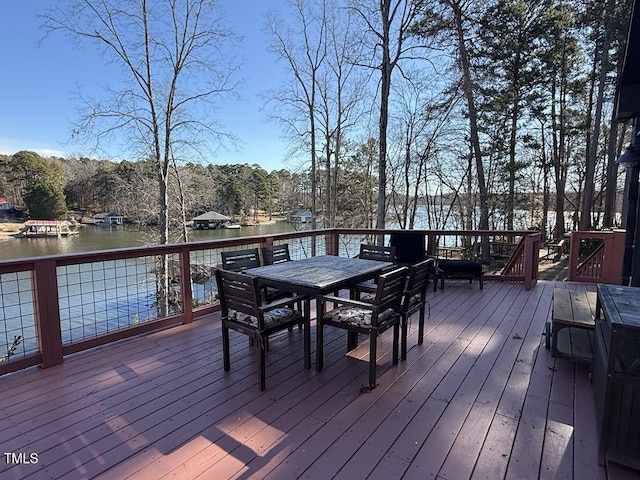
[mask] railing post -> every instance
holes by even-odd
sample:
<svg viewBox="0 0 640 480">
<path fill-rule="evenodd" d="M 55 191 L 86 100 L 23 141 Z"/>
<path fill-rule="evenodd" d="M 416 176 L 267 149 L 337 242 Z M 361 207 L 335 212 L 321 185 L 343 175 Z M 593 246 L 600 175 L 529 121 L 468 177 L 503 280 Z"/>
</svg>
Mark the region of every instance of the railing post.
<svg viewBox="0 0 640 480">
<path fill-rule="evenodd" d="M 616 285 L 622 284 L 622 274 L 624 254 L 625 249 L 626 233 L 624 230 L 613 230 L 606 241 L 605 260 L 603 276 L 603 282 Z"/>
<path fill-rule="evenodd" d="M 338 249 L 339 241 L 339 236 L 337 230 L 334 229 L 329 231 L 325 234 L 325 251 L 326 255 L 335 255 L 335 256 L 339 255 L 339 247 Z"/>
<path fill-rule="evenodd" d="M 578 263 L 578 258 L 579 246 L 581 238 L 578 232 L 571 232 L 571 236 L 569 256 L 569 260 L 567 277 L 567 281 L 575 281 L 576 279 Z"/>
<path fill-rule="evenodd" d="M 525 289 L 529 290 L 537 284 L 537 268 L 539 257 L 540 234 L 525 235 L 523 257 L 524 255 L 524 265 L 523 263 Z"/>
<path fill-rule="evenodd" d="M 273 246 L 273 240 L 274 240 L 273 236 L 266 236 L 268 237 L 263 238 L 260 243 L 261 247 L 269 246 Z"/>
<path fill-rule="evenodd" d="M 186 324 L 193 322 L 193 305 L 192 280 L 190 262 L 190 250 L 187 245 L 186 245 L 181 248 L 180 254 L 180 265 L 182 278 L 181 285 L 181 290 L 184 321 L 182 322 Z"/>
<path fill-rule="evenodd" d="M 42 358 L 41 366 L 45 368 L 63 363 L 63 353 L 58 294 L 58 284 L 56 270 L 56 261 L 52 259 L 42 260 L 35 260 L 33 286 L 35 294 L 35 318 L 39 341 L 39 347 Z"/>
<path fill-rule="evenodd" d="M 427 245 L 426 254 L 430 256 L 436 256 L 437 254 L 437 248 L 436 237 L 435 233 L 431 232 L 427 234 Z"/>
</svg>

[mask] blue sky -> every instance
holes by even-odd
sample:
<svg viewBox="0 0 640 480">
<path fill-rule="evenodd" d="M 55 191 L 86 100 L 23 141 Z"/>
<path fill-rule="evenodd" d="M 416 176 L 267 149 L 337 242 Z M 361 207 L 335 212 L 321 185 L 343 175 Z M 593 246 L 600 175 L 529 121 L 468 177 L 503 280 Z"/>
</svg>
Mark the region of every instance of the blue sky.
<svg viewBox="0 0 640 480">
<path fill-rule="evenodd" d="M 32 150 L 44 155 L 75 156 L 90 154 L 80 145 L 69 143 L 73 121 L 78 119 L 78 92 L 97 91 L 114 73 L 114 67 L 104 64 L 94 46 L 87 43 L 85 50 L 80 50 L 63 34 L 54 35 L 39 43 L 43 35 L 39 15 L 54 1 L 62 2 L 66 0 L 0 0 L 0 7 L 0 106 L 0 153 L 12 154 L 20 150 Z M 239 137 L 243 143 L 238 147 L 239 151 L 219 151 L 211 163 L 257 163 L 267 170 L 297 167 L 297 162 L 284 162 L 287 146 L 280 138 L 281 133 L 279 127 L 268 121 L 260 110 L 262 103 L 259 94 L 269 88 L 277 87 L 282 78 L 282 67 L 266 50 L 267 39 L 262 30 L 265 11 L 282 6 L 282 0 L 219 0 L 227 12 L 227 19 L 235 33 L 245 37 L 240 54 L 246 59 L 242 74 L 246 79 L 239 93 L 243 98 L 239 101 L 230 101 L 220 107 L 219 118 L 228 131 Z"/>
</svg>

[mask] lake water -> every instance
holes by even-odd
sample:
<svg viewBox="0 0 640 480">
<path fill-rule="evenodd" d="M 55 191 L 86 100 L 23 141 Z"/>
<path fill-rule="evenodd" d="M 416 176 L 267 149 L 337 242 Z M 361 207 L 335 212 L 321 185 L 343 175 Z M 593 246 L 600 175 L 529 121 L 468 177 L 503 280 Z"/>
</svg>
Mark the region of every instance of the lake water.
<svg viewBox="0 0 640 480">
<path fill-rule="evenodd" d="M 100 262 L 86 266 L 59 267 L 58 286 L 62 338 L 63 344 L 94 337 L 102 333 L 116 331 L 157 317 L 155 271 L 157 267 L 151 258 L 141 258 Z M 120 227 L 106 227 L 82 226 L 78 235 L 59 238 L 10 238 L 0 241 L 0 260 L 59 254 L 86 252 L 140 246 L 153 243 L 155 238 L 152 232 Z M 0 357 L 10 348 L 14 337 L 21 336 L 22 342 L 15 353 L 16 358 L 37 351 L 37 339 L 31 277 L 27 271 L 0 275 Z M 189 231 L 191 241 L 196 241 L 290 232 L 300 228 L 300 224 L 276 223 L 231 229 Z M 201 284 L 193 284 L 194 301 L 209 302 L 217 290 L 211 280 Z"/>
<path fill-rule="evenodd" d="M 4 240 L 0 240 L 0 260 L 31 257 L 36 256 L 83 252 L 140 246 L 147 244 L 154 243 L 157 237 L 150 230 L 146 231 L 124 227 L 98 227 L 88 225 L 78 228 L 79 235 L 59 238 L 11 238 Z M 239 229 L 189 230 L 189 241 L 198 241 L 256 235 L 290 232 L 301 226 L 287 223 L 282 222 L 278 223 L 243 227 Z"/>
</svg>

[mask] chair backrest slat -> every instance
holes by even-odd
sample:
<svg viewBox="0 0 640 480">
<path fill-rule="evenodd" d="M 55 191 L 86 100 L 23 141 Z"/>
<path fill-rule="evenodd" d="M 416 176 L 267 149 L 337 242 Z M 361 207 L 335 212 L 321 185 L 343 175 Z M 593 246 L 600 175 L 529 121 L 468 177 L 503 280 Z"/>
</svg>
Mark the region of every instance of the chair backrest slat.
<svg viewBox="0 0 640 480">
<path fill-rule="evenodd" d="M 234 310 L 257 317 L 259 317 L 258 307 L 260 306 L 260 296 L 257 278 L 246 274 L 223 270 L 216 270 L 216 278 L 219 297 L 223 316 L 228 314 L 228 310 Z"/>
<path fill-rule="evenodd" d="M 229 251 L 225 251 L 221 252 L 223 269 L 234 272 L 242 272 L 249 268 L 259 267 L 260 263 L 259 252 L 258 248 L 253 248 L 251 249 Z"/>
<path fill-rule="evenodd" d="M 406 290 L 406 294 L 410 297 L 426 291 L 431 273 L 435 267 L 435 260 L 430 258 L 429 258 L 411 266 L 408 274 Z"/>
<path fill-rule="evenodd" d="M 407 271 L 407 267 L 403 267 L 381 274 L 378 279 L 377 289 L 374 304 L 376 306 L 372 320 L 373 323 L 377 322 L 377 314 L 385 311 L 390 308 L 399 311 L 403 293 L 405 288 Z"/>
<path fill-rule="evenodd" d="M 382 261 L 390 262 L 395 263 L 396 257 L 396 247 L 387 247 L 383 246 L 360 244 L 360 252 L 358 258 L 363 259 Z"/>
</svg>

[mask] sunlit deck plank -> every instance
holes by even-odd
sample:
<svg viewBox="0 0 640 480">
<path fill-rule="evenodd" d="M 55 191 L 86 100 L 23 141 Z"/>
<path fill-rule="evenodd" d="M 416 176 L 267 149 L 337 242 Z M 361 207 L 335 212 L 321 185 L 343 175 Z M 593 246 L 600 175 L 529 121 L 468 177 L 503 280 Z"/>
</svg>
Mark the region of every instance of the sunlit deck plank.
<svg viewBox="0 0 640 480">
<path fill-rule="evenodd" d="M 391 456 L 401 451 L 412 453 L 414 457 L 404 457 L 404 463 L 411 461 L 411 466 L 406 473 L 406 479 L 415 475 L 424 478 L 436 475 L 445 459 L 467 415 L 493 361 L 495 353 L 492 349 L 492 336 L 498 326 L 508 304 L 505 300 L 511 288 L 507 287 L 496 291 L 484 305 L 478 308 L 476 316 L 456 338 L 450 345 L 443 358 L 445 364 L 449 363 L 448 356 L 453 362 L 450 368 L 428 399 L 425 397 L 420 408 L 412 422 L 419 425 L 421 415 L 433 416 L 433 411 L 441 412 L 435 428 L 423 444 L 410 445 L 404 435 L 400 436 L 393 446 L 392 452 L 382 460 L 387 463 Z M 382 469 L 378 475 L 390 469 L 390 465 L 377 465 L 376 470 Z"/>
<path fill-rule="evenodd" d="M 368 469 L 375 465 L 374 459 L 379 458 L 386 451 L 378 451 L 383 447 L 370 448 L 378 436 L 371 437 L 373 430 L 377 431 L 380 422 L 393 411 L 412 412 L 405 405 L 398 404 L 409 391 L 417 394 L 413 405 L 420 406 L 429 395 L 422 395 L 416 385 L 425 372 L 424 368 L 409 368 L 416 361 L 412 356 L 413 350 L 411 350 L 407 362 L 402 363 L 399 371 L 392 371 L 388 373 L 394 377 L 392 389 L 386 386 L 384 393 L 379 391 L 380 387 L 366 396 L 384 394 L 375 398 L 375 402 L 366 402 L 371 407 L 362 411 L 350 404 L 341 414 L 329 422 L 329 430 L 333 424 L 334 437 L 325 438 L 325 444 L 333 442 L 305 474 L 312 478 L 339 473 L 337 479 L 351 476 L 349 469 L 354 468 L 361 470 L 361 475 L 366 475 Z M 431 313 L 451 311 L 450 315 L 455 317 L 457 309 L 452 309 L 449 303 L 435 295 Z M 401 425 L 394 425 L 393 429 L 388 430 L 383 442 L 393 442 Z M 430 329 L 436 330 L 435 325 L 427 321 L 425 345 L 429 344 Z M 451 329 L 451 324 L 460 327 L 460 322 L 444 322 L 440 331 L 445 332 Z M 278 474 L 286 476 L 293 472 L 279 468 Z M 359 453 L 363 458 L 353 457 L 359 447 Z M 412 336 L 409 345 L 415 345 L 416 339 Z M 406 423 L 407 417 L 401 413 L 402 421 Z M 288 461 L 287 468 L 296 461 Z M 450 319 L 450 316 L 443 315 L 444 318 Z M 443 297 L 449 296 L 443 292 Z M 452 333 L 452 339 L 457 336 Z M 396 470 L 400 475 L 401 471 Z"/>
<path fill-rule="evenodd" d="M 493 320 L 498 324 L 487 345 L 485 356 L 491 360 L 491 368 L 483 378 L 483 382 L 476 397 L 439 473 L 444 478 L 469 478 L 474 468 L 477 457 L 482 447 L 501 397 L 521 343 L 518 331 L 522 332 L 523 325 L 518 323 L 519 318 L 523 320 L 522 313 L 525 309 L 526 297 L 519 296 L 514 302 L 503 302 L 501 309 L 497 311 Z"/>
</svg>

